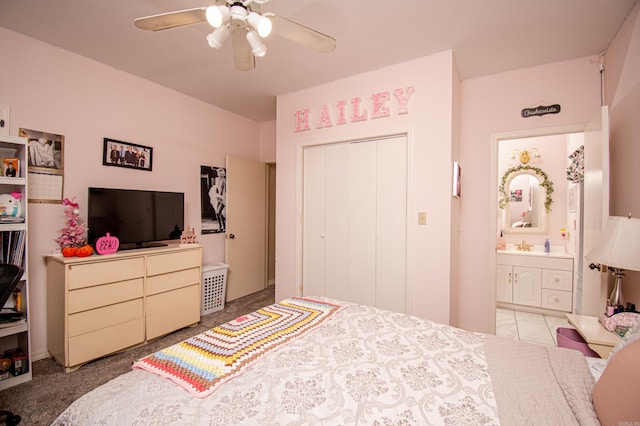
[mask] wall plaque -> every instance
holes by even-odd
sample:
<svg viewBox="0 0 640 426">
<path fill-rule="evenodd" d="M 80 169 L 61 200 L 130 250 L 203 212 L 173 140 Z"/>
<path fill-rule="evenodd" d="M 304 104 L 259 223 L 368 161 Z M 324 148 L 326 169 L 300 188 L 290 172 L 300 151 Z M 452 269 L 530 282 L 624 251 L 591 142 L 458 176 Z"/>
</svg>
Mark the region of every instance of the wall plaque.
<svg viewBox="0 0 640 426">
<path fill-rule="evenodd" d="M 557 114 L 561 111 L 561 107 L 558 103 L 553 105 L 545 106 L 540 106 L 532 108 L 528 108 L 522 109 L 521 114 L 522 117 L 525 118 L 533 116 L 540 116 L 548 114 Z"/>
</svg>

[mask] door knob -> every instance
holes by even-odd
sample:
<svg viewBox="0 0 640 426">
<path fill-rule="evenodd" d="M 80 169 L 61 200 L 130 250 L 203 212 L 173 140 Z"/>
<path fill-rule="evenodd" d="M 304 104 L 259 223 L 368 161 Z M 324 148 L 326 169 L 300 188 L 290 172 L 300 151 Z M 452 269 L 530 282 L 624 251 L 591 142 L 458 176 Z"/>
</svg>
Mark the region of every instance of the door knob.
<svg viewBox="0 0 640 426">
<path fill-rule="evenodd" d="M 231 233 L 230 235 L 229 233 L 229 238 L 231 239 L 235 239 L 235 235 Z"/>
</svg>

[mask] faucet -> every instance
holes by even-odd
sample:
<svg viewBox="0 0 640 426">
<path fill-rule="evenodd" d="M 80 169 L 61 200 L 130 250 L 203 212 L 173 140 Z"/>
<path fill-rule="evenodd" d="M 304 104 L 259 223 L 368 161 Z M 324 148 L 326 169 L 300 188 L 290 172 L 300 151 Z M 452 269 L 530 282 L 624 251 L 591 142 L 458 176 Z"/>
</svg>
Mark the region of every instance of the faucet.
<svg viewBox="0 0 640 426">
<path fill-rule="evenodd" d="M 527 244 L 526 240 L 524 239 L 523 238 L 522 243 L 516 244 L 515 245 L 518 251 L 531 251 L 531 247 L 533 247 L 533 244 Z"/>
</svg>

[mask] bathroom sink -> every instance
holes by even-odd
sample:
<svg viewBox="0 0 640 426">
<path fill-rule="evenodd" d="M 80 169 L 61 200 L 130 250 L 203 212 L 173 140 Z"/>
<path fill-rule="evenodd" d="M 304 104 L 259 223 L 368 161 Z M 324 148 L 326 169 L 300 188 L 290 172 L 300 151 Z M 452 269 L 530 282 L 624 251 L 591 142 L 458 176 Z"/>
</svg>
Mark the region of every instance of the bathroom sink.
<svg viewBox="0 0 640 426">
<path fill-rule="evenodd" d="M 553 257 L 572 258 L 573 256 L 569 255 L 566 251 L 564 246 L 558 246 L 552 245 L 550 248 L 550 253 L 544 253 L 544 245 L 535 245 L 531 246 L 530 251 L 522 251 L 517 249 L 516 244 L 508 243 L 505 250 L 496 250 L 497 253 L 502 254 L 512 254 L 530 256 L 542 256 Z"/>
</svg>

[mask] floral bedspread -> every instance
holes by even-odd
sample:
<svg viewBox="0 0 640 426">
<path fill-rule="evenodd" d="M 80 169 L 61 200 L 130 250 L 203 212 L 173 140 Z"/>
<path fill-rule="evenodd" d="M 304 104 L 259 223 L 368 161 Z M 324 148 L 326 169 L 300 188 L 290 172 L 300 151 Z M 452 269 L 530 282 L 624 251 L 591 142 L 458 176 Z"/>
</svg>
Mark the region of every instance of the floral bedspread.
<svg viewBox="0 0 640 426">
<path fill-rule="evenodd" d="M 410 316 L 359 305 L 319 298 L 348 306 L 315 330 L 267 355 L 206 398 L 196 398 L 171 381 L 142 370 L 131 371 L 92 391 L 76 401 L 55 421 L 53 425 L 88 424 L 121 425 L 176 424 L 207 425 L 346 424 L 417 424 L 424 425 L 499 424 L 498 411 L 483 347 L 486 336 Z"/>
</svg>

